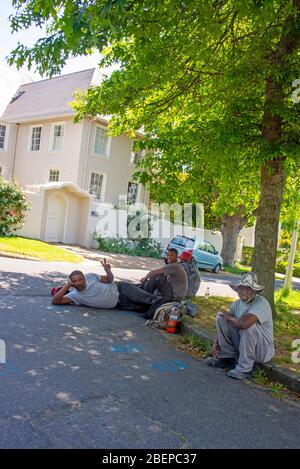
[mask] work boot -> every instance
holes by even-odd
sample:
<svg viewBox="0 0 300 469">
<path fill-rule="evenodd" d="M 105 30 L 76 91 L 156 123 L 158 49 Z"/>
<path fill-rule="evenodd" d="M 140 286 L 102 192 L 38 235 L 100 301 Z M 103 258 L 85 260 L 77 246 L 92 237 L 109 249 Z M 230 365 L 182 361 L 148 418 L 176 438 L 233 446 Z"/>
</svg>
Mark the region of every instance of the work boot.
<svg viewBox="0 0 300 469">
<path fill-rule="evenodd" d="M 206 363 L 207 365 L 212 367 L 225 369 L 228 368 L 230 369 L 235 367 L 235 358 L 231 357 L 225 358 L 219 358 L 209 357 L 206 359 Z"/>
</svg>

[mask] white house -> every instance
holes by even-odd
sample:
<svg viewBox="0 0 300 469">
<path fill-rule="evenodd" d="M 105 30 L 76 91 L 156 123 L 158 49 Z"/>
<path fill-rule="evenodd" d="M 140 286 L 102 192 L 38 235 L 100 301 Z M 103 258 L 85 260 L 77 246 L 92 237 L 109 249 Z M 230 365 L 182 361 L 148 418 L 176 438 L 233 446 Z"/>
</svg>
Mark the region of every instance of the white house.
<svg viewBox="0 0 300 469">
<path fill-rule="evenodd" d="M 85 90 L 90 86 L 98 83 L 101 78 L 95 68 L 66 75 L 21 85 L 7 106 L 0 119 L 0 174 L 8 179 L 15 179 L 27 193 L 32 208 L 28 214 L 21 235 L 53 242 L 78 243 L 90 246 L 90 233 L 95 227 L 98 214 L 97 207 L 100 203 L 111 207 L 118 204 L 120 195 L 130 198 L 131 202 L 148 203 L 148 193 L 142 185 L 132 182 L 131 178 L 134 171 L 134 160 L 136 156 L 132 150 L 133 141 L 125 135 L 110 137 L 107 132 L 107 119 L 100 117 L 91 119 L 87 118 L 77 125 L 73 123 L 74 112 L 69 104 L 74 98 L 76 89 Z"/>
</svg>

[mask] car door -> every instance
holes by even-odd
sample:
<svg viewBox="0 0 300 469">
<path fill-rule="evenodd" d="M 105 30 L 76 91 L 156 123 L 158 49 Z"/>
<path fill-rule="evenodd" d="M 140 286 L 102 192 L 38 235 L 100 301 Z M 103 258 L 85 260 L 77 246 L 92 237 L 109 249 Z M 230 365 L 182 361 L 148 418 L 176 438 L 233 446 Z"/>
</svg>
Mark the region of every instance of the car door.
<svg viewBox="0 0 300 469">
<path fill-rule="evenodd" d="M 210 266 L 210 256 L 206 249 L 206 242 L 203 242 L 198 244 L 197 248 L 193 250 L 193 256 L 196 262 L 197 266 L 197 267 L 206 269 L 211 267 Z"/>
<path fill-rule="evenodd" d="M 211 243 L 207 242 L 206 243 L 207 261 L 209 263 L 209 267 L 212 268 L 214 268 L 217 264 L 218 262 L 216 256 L 216 251 L 214 247 Z"/>
</svg>

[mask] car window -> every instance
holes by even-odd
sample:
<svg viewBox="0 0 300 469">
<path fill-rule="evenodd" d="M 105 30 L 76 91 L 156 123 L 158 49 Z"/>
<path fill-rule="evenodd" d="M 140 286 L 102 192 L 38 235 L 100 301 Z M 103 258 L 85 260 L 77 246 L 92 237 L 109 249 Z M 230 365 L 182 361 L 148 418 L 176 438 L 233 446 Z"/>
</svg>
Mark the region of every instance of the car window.
<svg viewBox="0 0 300 469">
<path fill-rule="evenodd" d="M 171 241 L 172 244 L 178 245 L 182 245 L 182 244 L 179 237 L 175 237 L 177 238 L 173 238 Z"/>
<path fill-rule="evenodd" d="M 215 249 L 210 243 L 206 243 L 206 248 L 207 252 L 212 253 L 210 254 L 215 254 Z"/>
<path fill-rule="evenodd" d="M 201 243 L 198 245 L 198 249 L 202 251 L 206 251 L 206 244 L 205 243 Z"/>
<path fill-rule="evenodd" d="M 185 247 L 188 248 L 193 248 L 194 246 L 194 241 L 191 239 L 185 239 L 184 242 Z"/>
</svg>

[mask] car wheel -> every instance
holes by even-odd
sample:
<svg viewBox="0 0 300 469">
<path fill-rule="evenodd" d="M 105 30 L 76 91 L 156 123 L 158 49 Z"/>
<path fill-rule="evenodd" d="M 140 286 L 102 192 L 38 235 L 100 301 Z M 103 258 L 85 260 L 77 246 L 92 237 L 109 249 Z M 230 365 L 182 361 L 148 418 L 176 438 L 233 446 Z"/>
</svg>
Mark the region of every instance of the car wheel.
<svg viewBox="0 0 300 469">
<path fill-rule="evenodd" d="M 213 272 L 217 274 L 221 269 L 221 265 L 219 264 L 217 264 L 213 270 Z"/>
</svg>

